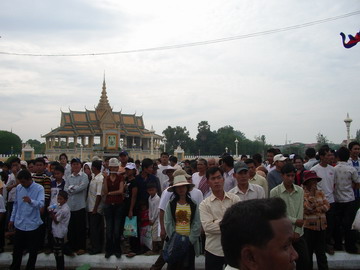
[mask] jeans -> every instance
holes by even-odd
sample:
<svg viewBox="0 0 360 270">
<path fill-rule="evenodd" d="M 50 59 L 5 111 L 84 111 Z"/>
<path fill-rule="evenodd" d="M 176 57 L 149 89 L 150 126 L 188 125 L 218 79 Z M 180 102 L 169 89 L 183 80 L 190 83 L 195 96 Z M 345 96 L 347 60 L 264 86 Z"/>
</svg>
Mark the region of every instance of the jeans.
<svg viewBox="0 0 360 270">
<path fill-rule="evenodd" d="M 121 253 L 121 248 L 120 244 L 121 238 L 121 227 L 123 212 L 123 204 L 105 204 L 104 209 L 104 214 L 106 222 L 106 241 L 105 252 L 108 253 Z"/>
<path fill-rule="evenodd" d="M 313 253 L 315 253 L 317 261 L 318 269 L 319 270 L 329 270 L 328 266 L 327 257 L 325 252 L 326 248 L 326 231 L 324 230 L 317 231 L 304 228 L 304 235 L 307 245 L 308 249 L 309 261 L 310 264 L 309 269 L 313 270 Z"/>
</svg>

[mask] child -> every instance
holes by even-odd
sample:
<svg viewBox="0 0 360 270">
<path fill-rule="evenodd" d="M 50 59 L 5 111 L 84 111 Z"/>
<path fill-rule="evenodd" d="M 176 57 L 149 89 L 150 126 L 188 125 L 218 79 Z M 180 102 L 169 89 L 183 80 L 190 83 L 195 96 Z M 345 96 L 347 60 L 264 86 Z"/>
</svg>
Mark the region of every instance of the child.
<svg viewBox="0 0 360 270">
<path fill-rule="evenodd" d="M 63 249 L 64 245 L 64 238 L 67 233 L 70 216 L 70 210 L 67 204 L 68 195 L 65 191 L 61 190 L 57 196 L 58 205 L 54 210 L 53 207 L 49 207 L 49 212 L 52 219 L 52 231 L 54 239 L 53 251 L 55 256 L 56 262 L 56 266 L 57 270 L 65 270 L 64 261 Z"/>
<path fill-rule="evenodd" d="M 299 256 L 298 260 L 296 262 L 296 269 L 298 270 L 302 269 L 307 270 L 309 269 L 309 259 L 306 242 L 303 235 L 303 225 L 304 221 L 303 218 L 304 191 L 300 186 L 294 185 L 294 182 L 296 170 L 292 163 L 286 163 L 281 169 L 282 183 L 277 186 L 270 191 L 270 197 L 279 197 L 285 201 L 287 209 L 287 217 L 291 220 L 293 225 L 294 235 L 293 245 Z"/>
<path fill-rule="evenodd" d="M 155 184 L 150 182 L 147 186 L 147 191 L 149 195 L 148 201 L 149 207 L 149 225 L 151 226 L 152 238 L 152 251 L 148 251 L 146 255 L 150 255 L 157 254 L 161 248 L 161 240 L 158 233 L 159 219 L 159 208 L 160 198 L 157 193 L 157 188 Z"/>
<path fill-rule="evenodd" d="M 64 167 L 60 166 L 62 165 L 57 165 L 53 170 L 53 179 L 51 182 L 51 200 L 50 205 L 58 204 L 57 203 L 57 197 L 60 190 L 64 190 L 65 183 L 64 176 Z"/>
<path fill-rule="evenodd" d="M 321 270 L 327 270 L 328 266 L 326 252 L 326 231 L 327 225 L 325 213 L 330 209 L 330 205 L 322 191 L 317 189 L 317 183 L 322 180 L 317 175 L 315 171 L 304 171 L 303 175 L 304 199 L 304 234 L 309 252 L 310 265 L 309 269 L 313 269 L 312 264 L 313 253 L 316 254 L 318 269 Z"/>
</svg>

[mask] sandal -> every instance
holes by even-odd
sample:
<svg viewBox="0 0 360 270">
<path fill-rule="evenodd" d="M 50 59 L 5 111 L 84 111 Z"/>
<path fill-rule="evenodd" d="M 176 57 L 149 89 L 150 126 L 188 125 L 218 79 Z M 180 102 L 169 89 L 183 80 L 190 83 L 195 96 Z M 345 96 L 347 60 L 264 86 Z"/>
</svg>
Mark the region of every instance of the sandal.
<svg viewBox="0 0 360 270">
<path fill-rule="evenodd" d="M 135 254 L 137 253 L 131 252 L 127 254 L 126 255 L 127 258 L 131 258 L 137 255 Z"/>
</svg>

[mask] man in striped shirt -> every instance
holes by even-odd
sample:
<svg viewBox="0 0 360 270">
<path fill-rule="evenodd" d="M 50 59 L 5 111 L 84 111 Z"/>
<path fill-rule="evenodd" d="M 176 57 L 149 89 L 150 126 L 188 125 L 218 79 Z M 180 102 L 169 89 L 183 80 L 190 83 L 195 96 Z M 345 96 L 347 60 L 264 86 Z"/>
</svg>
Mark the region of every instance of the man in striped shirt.
<svg viewBox="0 0 360 270">
<path fill-rule="evenodd" d="M 35 159 L 35 172 L 32 176 L 32 180 L 36 183 L 40 185 L 44 188 L 45 196 L 45 202 L 44 206 L 40 210 L 41 218 L 44 223 L 40 226 L 39 241 L 39 246 L 40 250 L 44 248 L 46 234 L 48 236 L 48 240 L 46 250 L 48 253 L 51 252 L 51 246 L 52 238 L 49 236 L 51 232 L 51 223 L 48 217 L 47 207 L 49 206 L 51 195 L 51 181 L 50 177 L 45 174 L 46 163 L 44 158 L 40 157 Z"/>
</svg>

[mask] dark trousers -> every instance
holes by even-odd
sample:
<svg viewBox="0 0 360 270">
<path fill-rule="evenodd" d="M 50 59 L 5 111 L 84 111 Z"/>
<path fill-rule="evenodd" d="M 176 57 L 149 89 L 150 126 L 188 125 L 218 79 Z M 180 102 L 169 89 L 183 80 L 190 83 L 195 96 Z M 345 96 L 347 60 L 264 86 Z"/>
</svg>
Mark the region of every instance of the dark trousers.
<svg viewBox="0 0 360 270">
<path fill-rule="evenodd" d="M 6 218 L 5 213 L 0 213 L 0 249 L 3 249 L 5 245 L 5 228 Z"/>
<path fill-rule="evenodd" d="M 222 270 L 224 265 L 225 265 L 225 258 L 220 256 L 217 256 L 207 251 L 205 251 L 205 270 Z"/>
<path fill-rule="evenodd" d="M 165 264 L 166 263 L 163 257 L 163 252 L 164 251 L 160 250 L 160 254 L 158 258 L 155 262 L 151 267 L 150 270 L 161 270 Z M 161 245 L 162 248 L 164 243 L 164 242 L 162 240 Z"/>
<path fill-rule="evenodd" d="M 345 250 L 352 253 L 357 252 L 356 241 L 356 233 L 351 227 L 356 215 L 357 207 L 356 209 L 357 204 L 355 200 L 354 201 L 343 203 L 335 203 L 335 228 L 334 233 L 335 247 L 340 249 L 342 246 L 342 240 L 344 237 L 345 243 Z"/>
<path fill-rule="evenodd" d="M 92 212 L 88 212 L 89 230 L 89 234 L 91 249 L 94 252 L 101 252 L 103 247 L 104 223 L 104 220 L 103 215 L 99 214 L 100 213 L 92 214 Z"/>
<path fill-rule="evenodd" d="M 326 243 L 327 245 L 332 247 L 333 245 L 334 230 L 335 224 L 335 203 L 331 203 L 330 206 L 330 208 L 326 213 L 327 226 L 326 231 Z"/>
<path fill-rule="evenodd" d="M 304 228 L 304 235 L 307 245 L 308 249 L 309 261 L 310 264 L 309 269 L 313 270 L 313 253 L 315 253 L 317 261 L 318 270 L 329 270 L 328 266 L 327 257 L 325 252 L 326 248 L 326 231 L 324 230 L 317 231 Z"/>
<path fill-rule="evenodd" d="M 68 246 L 71 250 L 72 251 L 77 251 L 81 249 L 85 250 L 86 248 L 86 213 L 85 208 L 84 208 L 77 211 L 71 211 L 71 215 L 68 227 Z"/>
<path fill-rule="evenodd" d="M 60 238 L 54 237 L 53 242 L 53 250 L 56 262 L 56 269 L 59 270 L 63 270 L 65 269 L 64 262 L 64 256 L 63 252 L 64 244 L 64 238 Z"/>
<path fill-rule="evenodd" d="M 106 239 L 105 252 L 110 253 L 121 253 L 121 245 L 120 247 L 121 241 L 120 229 L 123 213 L 123 205 L 121 204 L 106 204 L 104 207 L 104 214 L 106 222 Z"/>
<path fill-rule="evenodd" d="M 168 270 L 195 270 L 195 255 L 194 246 L 192 245 L 190 245 L 187 253 L 184 258 L 180 261 L 176 263 L 172 264 L 168 264 L 167 269 Z"/>
<path fill-rule="evenodd" d="M 310 263 L 309 260 L 309 256 L 306 242 L 304 236 L 301 236 L 298 240 L 293 242 L 293 246 L 296 251 L 297 252 L 299 257 L 298 258 L 296 261 L 296 270 L 308 270 L 309 268 Z"/>
<path fill-rule="evenodd" d="M 40 227 L 35 230 L 31 231 L 24 231 L 17 229 L 16 230 L 14 238 L 13 256 L 13 260 L 10 269 L 13 270 L 20 270 L 23 253 L 26 248 L 29 253 L 29 258 L 26 266 L 26 270 L 31 270 L 35 269 L 36 259 L 37 261 L 37 255 L 39 243 Z"/>
</svg>

